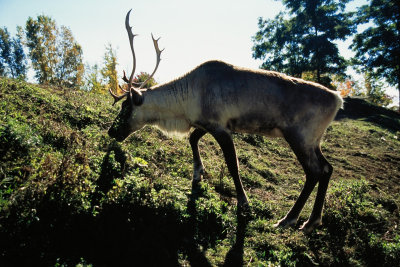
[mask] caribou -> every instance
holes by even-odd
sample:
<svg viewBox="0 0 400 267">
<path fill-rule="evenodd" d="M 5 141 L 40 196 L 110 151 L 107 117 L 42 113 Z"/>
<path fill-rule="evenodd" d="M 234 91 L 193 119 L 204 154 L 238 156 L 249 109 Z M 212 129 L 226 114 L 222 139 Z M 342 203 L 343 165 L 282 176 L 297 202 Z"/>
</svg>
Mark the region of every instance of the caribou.
<svg viewBox="0 0 400 267">
<path fill-rule="evenodd" d="M 233 179 L 236 191 L 238 208 L 249 209 L 248 200 L 239 173 L 238 161 L 232 137 L 233 132 L 284 138 L 294 152 L 306 175 L 304 186 L 294 205 L 285 216 L 274 225 L 278 227 L 286 227 L 296 225 L 301 211 L 314 188 L 318 184 L 318 188 L 313 208 L 308 220 L 299 228 L 306 232 L 311 232 L 316 226 L 320 225 L 324 201 L 333 167 L 322 154 L 320 144 L 324 133 L 344 103 L 339 94 L 319 84 L 272 71 L 256 70 L 234 66 L 220 61 L 207 61 L 183 76 L 167 83 L 146 88 L 146 84 L 154 75 L 159 65 L 162 50 L 159 49 L 158 40 L 152 37 L 157 59 L 154 71 L 145 82 L 138 84 L 133 82 L 136 64 L 133 42 L 135 36 L 129 23 L 130 10 L 126 15 L 125 24 L 129 39 L 133 60 L 133 67 L 129 79 L 124 75 L 123 79 L 127 85 L 120 96 L 110 91 L 115 103 L 124 99 L 119 113 L 108 132 L 109 136 L 120 142 L 146 125 L 154 125 L 166 133 L 182 135 L 190 133 L 189 140 L 193 154 L 193 184 L 201 180 L 205 170 L 199 153 L 198 142 L 207 133 L 211 134 L 222 150 L 228 170 Z"/>
</svg>

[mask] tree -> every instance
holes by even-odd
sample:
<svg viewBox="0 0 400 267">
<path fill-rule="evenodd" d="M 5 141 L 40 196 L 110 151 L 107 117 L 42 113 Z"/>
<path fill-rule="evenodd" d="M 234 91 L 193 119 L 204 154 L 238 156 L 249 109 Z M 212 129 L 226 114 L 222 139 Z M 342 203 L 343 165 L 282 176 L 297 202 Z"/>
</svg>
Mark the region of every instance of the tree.
<svg viewBox="0 0 400 267">
<path fill-rule="evenodd" d="M 106 45 L 106 51 L 104 55 L 103 61 L 104 65 L 102 69 L 101 68 L 101 73 L 106 84 L 104 92 L 106 92 L 111 88 L 114 92 L 118 91 L 118 80 L 116 67 L 118 63 L 117 64 L 117 60 L 116 51 L 113 49 L 111 44 Z"/>
<path fill-rule="evenodd" d="M 395 86 L 400 90 L 400 3 L 399 1 L 379 0 L 371 0 L 369 5 L 365 5 L 359 8 L 355 22 L 358 24 L 372 23 L 372 25 L 363 31 L 355 36 L 351 48 L 356 52 L 354 64 L 362 71 L 367 72 L 371 75 L 371 78 L 380 79 L 384 78 L 390 85 Z M 399 111 L 400 113 L 400 91 L 399 90 Z"/>
<path fill-rule="evenodd" d="M 343 74 L 347 67 L 346 61 L 339 54 L 338 48 L 334 42 L 336 40 L 343 40 L 355 30 L 350 21 L 352 13 L 344 13 L 345 4 L 351 0 L 281 0 L 288 10 L 288 12 L 278 14 L 274 20 L 267 20 L 259 19 L 259 30 L 253 38 L 254 43 L 253 50 L 253 57 L 266 60 L 261 67 L 284 72 L 294 76 L 301 77 L 303 72 L 309 72 L 314 74 L 309 77 L 315 77 L 316 81 L 325 85 L 330 86 L 330 79 L 328 75 L 333 74 Z"/>
<path fill-rule="evenodd" d="M 283 72 L 296 77 L 301 77 L 302 73 L 306 68 L 307 63 L 302 53 L 302 49 L 299 42 L 300 36 L 292 29 L 296 26 L 292 20 L 285 20 L 284 18 L 285 14 L 281 12 L 276 16 L 274 20 L 266 19 L 259 18 L 258 26 L 260 30 L 256 34 L 253 38 L 254 45 L 253 50 L 253 57 L 257 59 L 263 59 L 264 63 L 260 67 L 264 69 L 275 70 L 273 71 Z"/>
<path fill-rule="evenodd" d="M 38 82 L 43 84 L 48 83 L 58 85 L 71 87 L 81 85 L 84 69 L 82 61 L 82 48 L 75 40 L 69 28 L 61 25 L 61 32 L 53 19 L 43 15 L 39 15 L 36 20 L 29 17 L 25 27 L 26 35 L 26 44 L 29 49 L 29 55 L 34 69 L 36 73 L 35 76 L 38 80 Z"/>
<path fill-rule="evenodd" d="M 355 96 L 360 94 L 361 89 L 359 85 L 358 81 L 356 81 L 350 77 L 346 77 L 334 75 L 332 77 L 332 85 L 336 91 L 338 91 L 343 98 L 350 96 Z"/>
<path fill-rule="evenodd" d="M 43 84 L 47 83 L 56 84 L 56 77 L 55 73 L 57 64 L 59 63 L 59 59 L 57 55 L 57 43 L 56 39 L 58 32 L 55 21 L 49 17 L 43 15 L 39 15 L 36 20 L 30 17 L 28 18 L 25 29 L 26 33 L 26 44 L 29 50 L 29 56 L 32 62 L 32 66 L 36 73 L 35 76 L 39 83 Z"/>
<path fill-rule="evenodd" d="M 375 75 L 371 75 L 371 73 L 365 73 L 364 76 L 364 82 L 365 94 L 368 99 L 373 103 L 379 106 L 387 107 L 389 105 L 393 102 L 391 97 L 385 93 L 384 84 L 383 82 L 378 79 Z"/>
<path fill-rule="evenodd" d="M 22 41 L 23 36 L 22 38 L 23 31 L 21 27 L 17 27 L 17 33 L 16 37 L 13 38 L 12 43 L 12 52 L 13 50 L 12 62 L 9 66 L 13 77 L 16 78 L 20 78 L 25 79 L 27 70 L 27 65 L 26 56 L 23 48 Z"/>
<path fill-rule="evenodd" d="M 85 76 L 85 89 L 92 92 L 97 93 L 102 93 L 106 92 L 105 87 L 102 83 L 101 74 L 99 68 L 97 64 L 96 64 L 91 67 L 90 65 L 86 65 Z"/>
<path fill-rule="evenodd" d="M 20 77 L 25 79 L 26 73 L 26 58 L 21 41 L 20 28 L 17 28 L 18 32 L 16 37 L 11 38 L 6 27 L 0 29 L 0 75 L 6 76 L 8 73 L 11 77 L 16 78 Z"/>
<path fill-rule="evenodd" d="M 61 26 L 61 34 L 59 39 L 58 48 L 58 57 L 61 59 L 57 67 L 57 71 L 56 73 L 59 84 L 65 86 L 77 86 L 81 84 L 84 70 L 84 67 L 82 61 L 82 49 L 80 45 L 75 41 L 70 29 L 64 26 Z"/>
<path fill-rule="evenodd" d="M 133 81 L 136 83 L 141 83 L 146 81 L 150 76 L 150 74 L 146 72 L 142 72 L 138 74 L 137 74 L 134 79 Z M 153 86 L 158 84 L 157 83 L 153 77 L 146 83 L 145 88 L 148 88 Z"/>
<path fill-rule="evenodd" d="M 11 57 L 11 45 L 10 36 L 8 31 L 6 27 L 2 28 L 0 28 L 0 75 L 2 76 L 6 76 L 7 72 L 7 65 L 9 65 L 12 60 Z"/>
</svg>

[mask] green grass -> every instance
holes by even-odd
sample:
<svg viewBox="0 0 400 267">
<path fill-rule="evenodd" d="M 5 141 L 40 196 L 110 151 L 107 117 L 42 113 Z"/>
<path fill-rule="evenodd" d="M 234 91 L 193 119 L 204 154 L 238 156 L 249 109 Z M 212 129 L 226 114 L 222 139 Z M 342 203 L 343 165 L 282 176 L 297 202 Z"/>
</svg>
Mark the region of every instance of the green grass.
<svg viewBox="0 0 400 267">
<path fill-rule="evenodd" d="M 198 187 L 192 188 L 192 154 L 187 138 L 182 140 L 167 138 L 154 128 L 148 127 L 132 135 L 121 144 L 107 137 L 107 130 L 120 108 L 111 106 L 111 97 L 57 88 L 43 87 L 0 77 L 0 266 L 7 266 L 259 266 L 346 266 L 395 266 L 400 260 L 399 204 L 400 200 L 400 116 L 357 99 L 349 99 L 343 111 L 328 129 L 322 147 L 324 153 L 335 168 L 328 191 L 322 225 L 308 236 L 296 229 L 308 218 L 315 192 L 306 205 L 295 228 L 276 229 L 272 226 L 291 208 L 304 183 L 304 173 L 285 140 L 234 134 L 243 184 L 250 200 L 251 212 L 245 217 L 237 216 L 235 190 L 222 156 L 222 152 L 211 136 L 207 135 L 199 143 L 206 172 L 205 179 Z"/>
</svg>

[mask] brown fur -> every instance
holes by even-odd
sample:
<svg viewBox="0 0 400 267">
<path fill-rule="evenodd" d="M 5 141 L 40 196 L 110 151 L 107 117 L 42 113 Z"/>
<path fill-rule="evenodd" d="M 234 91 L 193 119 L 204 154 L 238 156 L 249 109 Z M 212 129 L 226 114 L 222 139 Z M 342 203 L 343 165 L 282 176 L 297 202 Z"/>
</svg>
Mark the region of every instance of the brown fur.
<svg viewBox="0 0 400 267">
<path fill-rule="evenodd" d="M 148 124 L 155 125 L 165 132 L 175 134 L 184 134 L 195 128 L 190 138 L 194 163 L 194 181 L 199 181 L 204 170 L 198 150 L 197 141 L 206 133 L 211 133 L 221 146 L 229 170 L 234 180 L 238 196 L 238 205 L 247 206 L 247 199 L 239 176 L 236 153 L 230 133 L 238 132 L 285 138 L 288 142 L 302 165 L 307 177 L 304 188 L 292 209 L 277 225 L 284 227 L 295 223 L 305 202 L 315 185 L 320 182 L 314 208 L 309 220 L 302 227 L 307 233 L 321 222 L 322 207 L 332 168 L 320 152 L 320 141 L 326 129 L 333 119 L 343 102 L 338 94 L 321 85 L 275 72 L 242 68 L 219 61 L 209 61 L 199 66 L 184 76 L 168 83 L 159 85 L 147 90 L 142 91 L 143 105 L 131 107 L 125 103 L 119 116 L 109 132 L 110 136 L 123 140 L 131 133 Z"/>
</svg>

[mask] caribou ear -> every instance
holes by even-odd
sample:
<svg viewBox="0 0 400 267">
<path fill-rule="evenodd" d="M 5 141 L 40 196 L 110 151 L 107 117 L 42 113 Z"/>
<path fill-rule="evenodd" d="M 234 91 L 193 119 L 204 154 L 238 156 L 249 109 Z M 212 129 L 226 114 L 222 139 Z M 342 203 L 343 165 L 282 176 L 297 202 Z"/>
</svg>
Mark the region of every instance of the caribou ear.
<svg viewBox="0 0 400 267">
<path fill-rule="evenodd" d="M 135 106 L 139 106 L 143 104 L 144 98 L 144 97 L 140 91 L 134 88 L 131 88 L 130 94 L 131 98 L 132 101 Z"/>
</svg>

